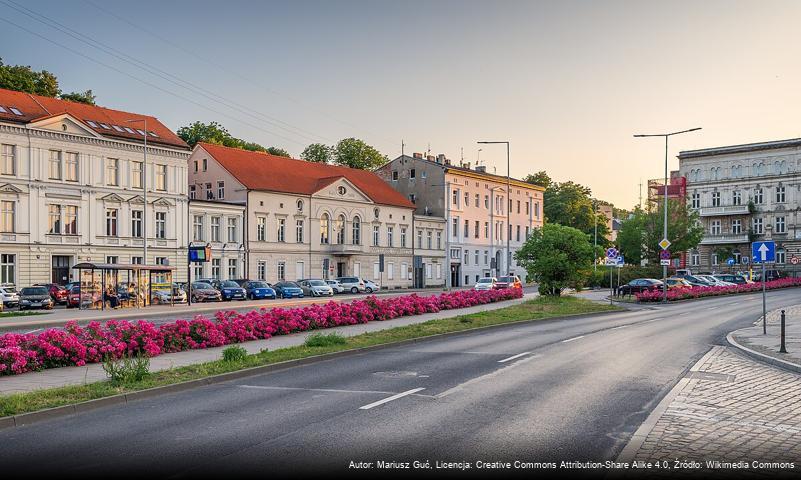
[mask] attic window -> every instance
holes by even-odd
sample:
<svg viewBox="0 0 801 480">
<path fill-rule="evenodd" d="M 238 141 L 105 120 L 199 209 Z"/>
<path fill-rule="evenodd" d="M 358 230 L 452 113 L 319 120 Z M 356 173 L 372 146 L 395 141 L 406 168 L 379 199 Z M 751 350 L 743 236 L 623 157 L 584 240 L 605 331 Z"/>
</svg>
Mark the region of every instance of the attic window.
<svg viewBox="0 0 801 480">
<path fill-rule="evenodd" d="M 87 121 L 87 124 L 92 127 L 95 128 L 99 128 L 98 124 L 92 121 Z"/>
<path fill-rule="evenodd" d="M 149 131 L 148 134 L 154 137 L 158 137 L 158 136 L 155 132 L 151 131 Z"/>
<path fill-rule="evenodd" d="M 13 114 L 14 113 L 15 115 L 22 116 L 23 114 L 20 110 L 14 107 L 9 107 L 9 108 Z"/>
<path fill-rule="evenodd" d="M 7 111 L 4 107 L 0 106 L 0 113 L 7 113 Z"/>
<path fill-rule="evenodd" d="M 144 136 L 146 135 L 144 131 L 138 129 L 136 130 L 140 135 Z"/>
<path fill-rule="evenodd" d="M 124 127 L 125 131 L 129 132 L 127 133 L 135 134 L 135 131 L 129 127 Z"/>
<path fill-rule="evenodd" d="M 110 130 L 111 130 L 111 128 L 108 124 L 102 123 L 100 123 L 100 126 L 105 129 Z"/>
<path fill-rule="evenodd" d="M 123 128 L 117 125 L 112 125 L 113 129 L 119 132 L 124 132 Z"/>
</svg>

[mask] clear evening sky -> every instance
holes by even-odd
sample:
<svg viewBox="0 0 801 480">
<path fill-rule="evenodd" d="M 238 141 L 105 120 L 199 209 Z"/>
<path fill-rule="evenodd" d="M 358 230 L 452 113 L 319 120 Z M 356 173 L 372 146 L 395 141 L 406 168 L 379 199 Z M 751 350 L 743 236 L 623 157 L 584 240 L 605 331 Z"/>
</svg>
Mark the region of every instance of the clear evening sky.
<svg viewBox="0 0 801 480">
<path fill-rule="evenodd" d="M 92 89 L 101 105 L 155 115 L 174 130 L 193 121 L 220 121 L 235 136 L 289 150 L 296 157 L 309 142 L 332 143 L 348 135 L 362 138 L 392 158 L 400 153 L 402 138 L 408 152 L 432 150 L 458 160 L 463 147 L 465 160 L 475 163 L 479 140 L 511 140 L 513 177 L 544 170 L 557 180 L 572 180 L 590 186 L 596 196 L 629 208 L 637 202 L 640 181 L 663 176 L 664 144 L 658 139 L 634 139 L 631 134 L 664 132 L 700 126 L 704 130 L 673 138 L 670 150 L 672 170 L 679 166 L 675 156 L 680 150 L 798 137 L 801 106 L 801 43 L 798 39 L 799 2 L 715 1 L 694 2 L 530 1 L 283 1 L 125 1 L 98 0 L 50 1 L 0 0 L 0 55 L 6 64 L 24 64 L 56 73 L 64 91 Z M 485 145 L 480 157 L 500 174 L 506 173 L 505 148 Z M 97 50 L 77 39 L 83 36 L 122 53 Z M 145 62 L 155 75 L 121 60 L 126 55 Z M 163 78 L 189 82 L 205 92 L 178 87 Z M 219 95 L 225 106 L 202 95 Z M 153 87 L 176 92 L 183 99 Z"/>
</svg>

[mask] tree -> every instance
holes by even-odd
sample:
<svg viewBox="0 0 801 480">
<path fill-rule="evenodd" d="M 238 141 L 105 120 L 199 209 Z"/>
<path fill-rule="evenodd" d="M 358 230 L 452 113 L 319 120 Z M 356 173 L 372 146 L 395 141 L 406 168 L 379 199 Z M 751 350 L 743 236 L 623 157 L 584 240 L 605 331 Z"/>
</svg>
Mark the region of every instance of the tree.
<svg viewBox="0 0 801 480">
<path fill-rule="evenodd" d="M 91 89 L 84 92 L 73 92 L 65 94 L 61 94 L 60 97 L 62 100 L 66 100 L 76 102 L 92 105 L 95 105 L 96 96 L 93 94 Z"/>
<path fill-rule="evenodd" d="M 332 158 L 332 148 L 322 143 L 314 143 L 306 147 L 301 154 L 300 158 L 307 161 L 321 163 L 330 163 Z"/>
<path fill-rule="evenodd" d="M 525 268 L 530 278 L 534 278 L 539 284 L 540 295 L 548 295 L 559 296 L 564 288 L 581 288 L 592 274 L 593 262 L 600 254 L 600 249 L 594 251 L 592 243 L 585 233 L 577 229 L 552 223 L 545 223 L 542 228 L 534 229 L 524 245 L 515 253 L 515 257 L 519 264 Z"/>
<path fill-rule="evenodd" d="M 350 137 L 340 140 L 333 149 L 332 157 L 333 163 L 340 165 L 358 169 L 373 170 L 387 162 L 388 158 L 373 147 L 367 144 L 362 140 Z"/>
<path fill-rule="evenodd" d="M 643 257 L 643 246 L 645 239 L 644 230 L 646 213 L 637 206 L 629 218 L 624 219 L 618 233 L 617 240 L 618 247 L 627 264 L 639 265 Z"/>
<path fill-rule="evenodd" d="M 636 208 L 631 217 L 624 222 L 618 236 L 618 243 L 627 263 L 634 263 L 641 259 L 646 259 L 651 262 L 659 265 L 659 255 L 661 248 L 658 244 L 664 236 L 664 215 L 661 206 L 657 204 L 646 211 Z M 698 213 L 687 206 L 686 202 L 671 198 L 668 203 L 668 239 L 671 243 L 669 250 L 676 256 L 677 252 L 684 252 L 695 248 L 703 238 L 704 230 L 698 219 Z"/>
<path fill-rule="evenodd" d="M 531 184 L 541 186 L 547 190 L 553 183 L 553 182 L 549 175 L 544 171 L 540 171 L 534 174 L 530 174 L 525 177 L 524 181 Z"/>
<path fill-rule="evenodd" d="M 56 76 L 45 70 L 37 72 L 33 70 L 30 66 L 14 65 L 4 65 L 0 57 L 0 88 L 14 90 L 49 97 L 56 97 L 61 93 Z"/>
<path fill-rule="evenodd" d="M 279 156 L 290 157 L 290 154 L 286 150 L 276 147 L 265 147 L 259 144 L 247 141 L 234 137 L 220 124 L 216 122 L 204 123 L 196 121 L 188 126 L 182 127 L 177 131 L 178 136 L 184 140 L 190 147 L 194 147 L 198 142 L 203 142 L 215 144 L 252 151 L 257 151 L 264 152 Z"/>
</svg>

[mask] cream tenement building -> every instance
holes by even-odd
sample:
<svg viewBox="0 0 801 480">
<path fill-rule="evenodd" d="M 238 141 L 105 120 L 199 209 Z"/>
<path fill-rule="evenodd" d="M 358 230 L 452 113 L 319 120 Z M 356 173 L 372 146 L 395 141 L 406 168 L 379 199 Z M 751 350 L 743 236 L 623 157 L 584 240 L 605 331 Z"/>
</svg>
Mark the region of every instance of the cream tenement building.
<svg viewBox="0 0 801 480">
<path fill-rule="evenodd" d="M 0 90 L 0 283 L 13 283 L 19 286 L 50 282 L 62 284 L 77 278 L 71 268 L 77 262 L 170 264 L 183 273 L 186 268 L 187 162 L 191 150 L 184 142 L 154 117 L 120 111 L 7 90 Z M 147 137 L 147 169 L 143 164 L 143 145 Z M 147 231 L 148 259 L 143 258 L 144 235 Z M 143 199 L 147 187 L 147 205 Z"/>
</svg>

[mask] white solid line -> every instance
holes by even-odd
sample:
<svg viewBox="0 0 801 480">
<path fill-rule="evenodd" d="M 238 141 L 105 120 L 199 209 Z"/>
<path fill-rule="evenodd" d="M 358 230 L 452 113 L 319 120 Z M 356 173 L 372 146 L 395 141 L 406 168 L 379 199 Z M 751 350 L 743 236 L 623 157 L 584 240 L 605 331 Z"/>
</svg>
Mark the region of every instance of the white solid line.
<svg viewBox="0 0 801 480">
<path fill-rule="evenodd" d="M 43 330 L 42 328 L 38 328 L 38 329 L 31 330 L 27 332 L 24 333 L 27 334 L 28 334 Z"/>
<path fill-rule="evenodd" d="M 335 393 L 372 394 L 388 394 L 393 392 L 381 391 L 372 391 L 352 390 L 330 389 L 313 388 L 293 387 L 271 386 L 247 385 L 236 385 L 240 388 L 252 389 L 275 390 L 302 391 Z"/>
<path fill-rule="evenodd" d="M 424 390 L 424 388 L 418 388 L 409 390 L 378 401 L 364 406 L 360 407 L 360 409 L 365 410 L 373 408 L 392 401 L 415 393 Z"/>
<path fill-rule="evenodd" d="M 567 339 L 562 341 L 561 343 L 565 343 L 580 339 L 585 337 L 585 335 L 580 335 L 582 336 L 579 336 Z"/>
<path fill-rule="evenodd" d="M 532 352 L 525 352 L 518 354 L 498 361 L 498 363 L 504 363 L 508 361 L 513 360 L 526 355 L 530 354 Z"/>
<path fill-rule="evenodd" d="M 620 326 L 619 326 L 611 328 L 611 330 L 615 330 L 629 327 L 631 325 L 622 325 Z"/>
</svg>

